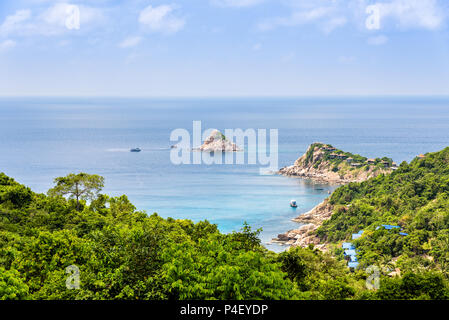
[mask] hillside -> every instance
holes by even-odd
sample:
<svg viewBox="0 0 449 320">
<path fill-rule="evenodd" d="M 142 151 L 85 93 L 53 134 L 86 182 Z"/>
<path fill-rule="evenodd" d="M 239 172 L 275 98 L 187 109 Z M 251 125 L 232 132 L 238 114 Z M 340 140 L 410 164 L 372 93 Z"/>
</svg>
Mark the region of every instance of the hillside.
<svg viewBox="0 0 449 320">
<path fill-rule="evenodd" d="M 246 300 L 269 299 L 337 299 L 356 298 L 364 294 L 363 290 L 357 291 L 351 287 L 361 287 L 360 280 L 354 279 L 342 262 L 312 249 L 301 249 L 277 255 L 261 246 L 258 233 L 245 224 L 241 231 L 223 234 L 218 231 L 217 226 L 206 221 L 195 223 L 189 220 L 164 219 L 155 214 L 149 215 L 135 209 L 126 196 L 112 197 L 100 193 L 88 204 L 85 200 L 69 199 L 55 195 L 64 183 L 73 178 L 99 178 L 83 173 L 54 179 L 59 184 L 46 195 L 36 193 L 0 172 L 0 300 L 22 299 L 43 300 L 90 300 L 115 299 L 126 300 L 197 299 Z M 79 287 L 70 291 L 66 286 L 69 275 L 66 271 L 68 266 L 79 269 Z M 302 261 L 300 273 L 295 267 L 295 261 Z M 326 274 L 319 267 L 326 266 Z"/>
<path fill-rule="evenodd" d="M 306 153 L 296 160 L 292 166 L 286 167 L 279 170 L 280 174 L 288 176 L 295 176 L 314 180 L 319 182 L 330 183 L 339 183 L 360 182 L 381 174 L 391 173 L 396 168 L 396 164 L 389 158 L 385 158 L 368 159 L 365 157 L 340 150 L 328 144 L 318 143 L 311 144 Z"/>
<path fill-rule="evenodd" d="M 332 210 L 332 214 L 315 233 L 321 244 L 326 243 L 332 246 L 351 239 L 351 235 L 363 230 L 362 236 L 351 242 L 357 247 L 360 269 L 373 264 L 394 267 L 400 270 L 417 270 L 422 268 L 440 270 L 445 274 L 449 274 L 449 147 L 442 151 L 415 158 L 410 164 L 402 163 L 398 169 L 389 175 L 382 175 L 361 183 L 351 183 L 337 189 L 329 199 L 328 204 Z M 392 226 L 391 230 L 384 229 L 383 224 Z"/>
<path fill-rule="evenodd" d="M 83 173 L 55 179 L 56 186 L 48 195 L 35 193 L 0 172 L 0 299 L 65 300 L 91 300 L 114 299 L 127 300 L 196 299 L 247 300 L 272 299 L 447 299 L 449 295 L 446 260 L 449 231 L 447 227 L 447 199 L 441 192 L 447 193 L 448 184 L 447 171 L 447 152 L 437 169 L 436 163 L 425 161 L 414 163 L 412 168 L 402 164 L 391 187 L 410 189 L 402 184 L 403 175 L 410 171 L 410 183 L 425 196 L 441 200 L 435 201 L 411 202 L 424 206 L 404 226 L 411 235 L 407 253 L 417 249 L 425 252 L 416 254 L 424 259 L 403 267 L 401 277 L 391 278 L 381 275 L 381 288 L 377 291 L 369 291 L 364 284 L 368 275 L 361 269 L 355 273 L 349 271 L 337 248 L 333 255 L 311 247 L 303 248 L 297 247 L 279 254 L 273 253 L 261 246 L 258 233 L 245 224 L 240 232 L 225 234 L 219 232 L 216 226 L 206 221 L 197 223 L 187 220 L 164 219 L 155 214 L 149 215 L 136 209 L 125 196 L 115 197 L 97 193 L 90 203 L 82 199 L 69 199 L 55 194 L 71 177 L 90 177 Z M 355 229 L 362 227 L 373 231 L 375 225 L 366 221 L 384 221 L 377 214 L 365 219 L 357 216 L 347 219 L 339 211 L 319 231 L 320 241 L 337 243 Z M 350 184 L 331 198 L 336 209 L 351 205 L 355 207 L 372 192 L 371 183 L 383 184 L 380 176 L 363 184 Z M 397 250 L 397 236 L 380 233 L 385 239 L 373 243 L 373 235 L 378 236 L 377 231 L 369 232 L 357 244 L 369 258 L 379 258 L 369 252 Z M 79 286 L 72 291 L 67 288 L 68 275 L 66 267 L 79 268 Z M 435 170 L 435 174 L 443 174 L 445 178 L 429 177 L 429 181 L 417 179 L 415 169 L 424 172 Z M 376 197 L 369 201 L 384 205 L 384 199 Z M 422 242 L 421 236 L 437 242 Z M 426 258 L 430 253 L 435 263 Z M 422 269 L 415 273 L 413 265 Z M 399 222 L 408 220 L 401 216 Z M 359 190 L 349 194 L 347 190 Z"/>
</svg>

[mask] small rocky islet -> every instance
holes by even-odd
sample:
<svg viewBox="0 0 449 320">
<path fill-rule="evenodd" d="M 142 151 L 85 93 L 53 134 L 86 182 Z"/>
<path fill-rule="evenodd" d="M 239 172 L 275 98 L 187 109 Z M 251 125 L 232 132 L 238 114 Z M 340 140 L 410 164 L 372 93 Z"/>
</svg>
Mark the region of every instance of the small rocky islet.
<svg viewBox="0 0 449 320">
<path fill-rule="evenodd" d="M 220 132 L 220 131 L 215 129 L 211 133 L 201 146 L 194 148 L 193 147 L 193 151 L 212 152 L 233 152 L 244 151 L 234 143 L 227 139 L 225 135 Z"/>
</svg>

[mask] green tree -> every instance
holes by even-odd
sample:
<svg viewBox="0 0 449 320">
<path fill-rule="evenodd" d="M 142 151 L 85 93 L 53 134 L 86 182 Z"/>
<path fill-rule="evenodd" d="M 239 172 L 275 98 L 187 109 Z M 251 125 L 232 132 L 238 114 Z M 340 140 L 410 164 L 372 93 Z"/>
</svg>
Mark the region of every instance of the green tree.
<svg viewBox="0 0 449 320">
<path fill-rule="evenodd" d="M 91 200 L 95 199 L 98 194 L 104 186 L 104 178 L 98 175 L 92 175 L 85 173 L 81 173 L 77 174 L 70 174 L 65 177 L 59 177 L 54 180 L 56 186 L 48 191 L 49 196 L 64 196 L 68 195 L 70 199 L 76 199 L 76 207 L 79 212 L 80 208 L 80 200 Z"/>
<path fill-rule="evenodd" d="M 0 300 L 22 300 L 27 298 L 29 289 L 27 285 L 23 283 L 22 279 L 20 277 L 19 273 L 15 270 L 6 270 L 2 267 L 0 267 Z"/>
</svg>

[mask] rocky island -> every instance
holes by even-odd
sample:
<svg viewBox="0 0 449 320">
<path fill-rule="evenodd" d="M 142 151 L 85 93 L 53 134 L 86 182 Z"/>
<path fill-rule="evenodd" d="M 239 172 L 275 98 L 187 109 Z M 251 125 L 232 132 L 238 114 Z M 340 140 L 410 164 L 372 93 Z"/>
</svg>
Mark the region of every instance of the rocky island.
<svg viewBox="0 0 449 320">
<path fill-rule="evenodd" d="M 322 183 L 327 183 L 344 184 L 352 182 L 361 182 L 381 174 L 386 174 L 396 169 L 396 165 L 391 158 L 383 158 L 369 159 L 365 157 L 340 150 L 328 144 L 320 143 L 314 143 L 308 149 L 306 153 L 296 160 L 292 166 L 285 167 L 279 170 L 279 174 L 290 176 L 294 176 L 309 179 Z"/>
<path fill-rule="evenodd" d="M 292 166 L 286 167 L 279 170 L 279 174 L 304 178 L 322 183 L 341 184 L 346 184 L 352 182 L 361 182 L 377 176 L 381 174 L 388 174 L 397 169 L 397 165 L 389 158 L 383 158 L 369 159 L 365 157 L 340 150 L 328 144 L 320 143 L 314 143 L 308 149 L 306 153 L 296 160 Z M 295 246 L 307 247 L 310 243 L 322 250 L 326 250 L 326 244 L 320 244 L 320 239 L 315 235 L 315 231 L 319 228 L 324 221 L 330 218 L 333 212 L 333 206 L 329 203 L 329 199 L 326 199 L 316 207 L 292 220 L 303 224 L 297 229 L 291 230 L 283 234 L 279 234 L 272 242 Z"/>
<path fill-rule="evenodd" d="M 214 152 L 220 151 L 223 152 L 232 152 L 243 151 L 236 144 L 230 141 L 218 130 L 213 130 L 209 137 L 207 138 L 201 146 L 193 149 L 193 151 Z"/>
</svg>

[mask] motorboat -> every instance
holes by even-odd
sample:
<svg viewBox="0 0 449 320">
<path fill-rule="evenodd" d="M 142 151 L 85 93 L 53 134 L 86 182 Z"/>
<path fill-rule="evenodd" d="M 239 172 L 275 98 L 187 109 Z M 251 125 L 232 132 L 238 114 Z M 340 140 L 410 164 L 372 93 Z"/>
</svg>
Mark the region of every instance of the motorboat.
<svg viewBox="0 0 449 320">
<path fill-rule="evenodd" d="M 141 149 L 139 148 L 133 148 L 129 151 L 132 152 L 141 152 Z"/>
<path fill-rule="evenodd" d="M 293 208 L 297 208 L 298 207 L 296 201 L 297 200 L 291 200 L 290 202 L 290 206 Z"/>
</svg>

